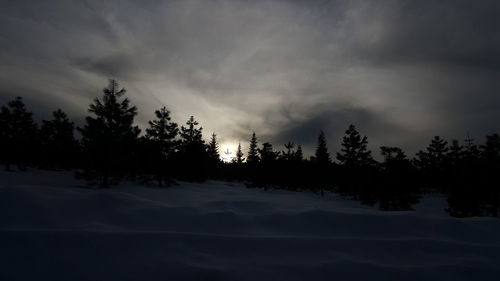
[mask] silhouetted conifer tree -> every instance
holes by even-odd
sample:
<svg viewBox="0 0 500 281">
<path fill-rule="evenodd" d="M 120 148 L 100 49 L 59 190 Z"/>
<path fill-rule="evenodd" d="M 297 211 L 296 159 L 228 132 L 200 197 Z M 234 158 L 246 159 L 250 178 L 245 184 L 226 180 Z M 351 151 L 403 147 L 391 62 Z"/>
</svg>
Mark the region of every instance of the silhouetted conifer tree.
<svg viewBox="0 0 500 281">
<path fill-rule="evenodd" d="M 341 152 L 337 153 L 337 158 L 341 166 L 342 172 L 339 176 L 340 183 L 337 189 L 342 194 L 352 196 L 356 199 L 361 200 L 363 204 L 367 204 L 374 205 L 377 201 L 376 190 L 372 184 L 375 180 L 374 161 L 371 155 L 371 151 L 367 147 L 368 142 L 366 136 L 361 137 L 354 125 L 350 125 L 346 131 L 341 144 Z"/>
<path fill-rule="evenodd" d="M 198 127 L 199 123 L 191 116 L 186 123 L 186 126 L 181 126 L 180 134 L 181 138 L 181 149 L 178 161 L 182 164 L 178 167 L 181 168 L 180 173 L 181 177 L 187 180 L 191 180 L 200 181 L 206 179 L 206 168 L 208 157 L 205 147 L 205 143 L 202 134 L 202 127 Z"/>
<path fill-rule="evenodd" d="M 233 163 L 242 164 L 244 161 L 245 160 L 243 156 L 244 156 L 244 155 L 241 148 L 241 143 L 239 143 L 237 149 L 236 155 L 234 159 L 233 158 Z"/>
<path fill-rule="evenodd" d="M 348 168 L 357 168 L 364 167 L 372 165 L 374 161 L 371 155 L 371 151 L 367 149 L 368 140 L 366 136 L 361 137 L 359 133 L 356 129 L 354 125 L 350 125 L 344 134 L 346 134 L 343 138 L 341 152 L 337 154 L 337 159 L 339 160 L 340 164 Z"/>
<path fill-rule="evenodd" d="M 154 172 L 159 185 L 161 186 L 165 183 L 168 184 L 172 182 L 173 171 L 173 158 L 178 142 L 176 139 L 179 131 L 177 123 L 171 121 L 170 111 L 165 107 L 155 111 L 156 119 L 148 122 L 149 126 L 146 130 L 145 138 L 142 143 L 143 147 L 142 155 L 138 156 L 142 158 L 139 165 L 149 167 L 149 170 Z"/>
<path fill-rule="evenodd" d="M 194 116 L 190 116 L 190 117 L 186 123 L 187 126 L 181 126 L 180 137 L 181 135 L 183 145 L 187 145 L 194 144 L 199 145 L 204 144 L 204 141 L 202 137 L 202 127 L 196 127 L 200 124 L 194 118 Z"/>
<path fill-rule="evenodd" d="M 418 202 L 419 192 L 416 182 L 414 178 L 416 174 L 413 166 L 410 161 L 401 148 L 397 147 L 392 147 L 383 146 L 379 148 L 384 160 L 381 164 L 380 179 L 382 181 L 372 184 L 379 184 L 373 194 L 380 203 L 379 207 L 383 210 L 410 210 L 412 205 Z"/>
<path fill-rule="evenodd" d="M 60 109 L 53 112 L 53 120 L 43 120 L 40 132 L 40 137 L 42 148 L 42 152 L 40 160 L 42 167 L 53 169 L 67 169 L 76 167 L 79 156 L 79 148 L 74 136 L 74 123 L 70 121 L 65 113 Z"/>
<path fill-rule="evenodd" d="M 273 151 L 273 147 L 271 143 L 270 143 L 267 142 L 262 144 L 262 148 L 260 149 L 258 149 L 260 161 L 264 163 L 268 163 L 277 160 L 277 158 L 279 154 L 278 152 Z"/>
<path fill-rule="evenodd" d="M 487 160 L 487 161 L 494 162 L 496 165 L 497 163 L 500 159 L 500 136 L 497 134 L 492 134 L 494 135 L 490 135 L 486 136 L 486 143 L 483 147 L 482 145 L 483 154 L 483 158 Z"/>
<path fill-rule="evenodd" d="M 217 137 L 215 133 L 213 133 L 212 136 L 210 143 L 207 146 L 207 152 L 209 161 L 214 165 L 220 163 L 221 160 L 219 150 L 219 145 L 217 141 Z"/>
<path fill-rule="evenodd" d="M 90 180 L 97 179 L 97 184 L 101 187 L 107 187 L 118 182 L 123 175 L 130 170 L 132 155 L 140 130 L 138 127 L 133 125 L 134 118 L 137 113 L 137 108 L 130 105 L 130 101 L 123 97 L 126 91 L 124 88 L 120 89 L 117 80 L 110 79 L 108 87 L 103 89 L 103 99 L 95 98 L 93 103 L 89 107 L 89 111 L 93 116 L 86 117 L 86 123 L 83 128 L 78 128 L 82 135 L 82 142 L 85 154 L 88 162 L 82 175 L 85 178 Z"/>
<path fill-rule="evenodd" d="M 304 159 L 302 148 L 300 144 L 297 147 L 297 149 L 294 154 L 294 160 L 298 162 L 302 162 Z"/>
<path fill-rule="evenodd" d="M 7 106 L 2 106 L 0 112 L 0 156 L 5 164 L 5 170 L 10 170 L 12 164 L 16 164 L 22 169 L 24 169 L 24 165 L 35 162 L 37 151 L 37 139 L 38 131 L 37 126 L 33 120 L 33 114 L 27 110 L 21 97 L 17 97 L 13 100 L 8 102 Z"/>
<path fill-rule="evenodd" d="M 284 144 L 286 151 L 284 151 L 282 152 L 282 156 L 283 160 L 287 161 L 291 161 L 294 160 L 295 152 L 293 149 L 294 147 L 294 143 L 290 141 L 285 144 Z"/>
<path fill-rule="evenodd" d="M 165 107 L 164 107 L 159 110 L 156 110 L 155 113 L 156 119 L 148 122 L 149 126 L 146 130 L 146 137 L 151 140 L 160 144 L 161 153 L 168 156 L 174 152 L 175 147 L 177 143 L 176 138 L 179 132 L 178 125 L 174 122 L 171 121 L 170 111 Z"/>
<path fill-rule="evenodd" d="M 382 146 L 381 148 L 380 146 L 381 154 L 384 159 L 384 164 L 390 163 L 394 163 L 398 162 L 407 161 L 408 159 L 406 155 L 402 149 L 398 147 L 392 147 Z"/>
<path fill-rule="evenodd" d="M 221 166 L 222 160 L 221 162 L 221 157 L 219 151 L 219 145 L 217 141 L 217 137 L 215 133 L 213 133 L 212 136 L 211 140 L 207 146 L 206 148 L 208 160 L 207 165 L 208 163 L 208 172 L 210 177 L 214 178 L 218 178 L 222 175 L 219 174 Z"/>
<path fill-rule="evenodd" d="M 314 158 L 317 163 L 321 165 L 326 165 L 330 163 L 331 161 L 330 155 L 327 148 L 326 139 L 325 135 L 323 131 L 321 131 L 318 137 L 318 141 L 315 153 L 315 158 Z"/>
<path fill-rule="evenodd" d="M 253 132 L 250 142 L 249 149 L 247 156 L 247 163 L 253 165 L 259 162 L 260 161 L 258 153 L 257 140 L 257 138 L 255 132 Z"/>
<path fill-rule="evenodd" d="M 460 165 L 462 160 L 464 156 L 464 147 L 460 145 L 458 140 L 452 140 L 452 142 L 447 153 L 447 159 L 449 159 L 449 163 L 448 163 L 451 167 L 456 166 Z"/>
<path fill-rule="evenodd" d="M 431 144 L 427 147 L 426 151 L 418 151 L 417 156 L 419 166 L 423 169 L 441 169 L 444 165 L 447 159 L 447 154 L 449 149 L 447 145 L 448 143 L 444 140 L 439 137 L 440 136 L 436 136 L 431 140 Z"/>
</svg>

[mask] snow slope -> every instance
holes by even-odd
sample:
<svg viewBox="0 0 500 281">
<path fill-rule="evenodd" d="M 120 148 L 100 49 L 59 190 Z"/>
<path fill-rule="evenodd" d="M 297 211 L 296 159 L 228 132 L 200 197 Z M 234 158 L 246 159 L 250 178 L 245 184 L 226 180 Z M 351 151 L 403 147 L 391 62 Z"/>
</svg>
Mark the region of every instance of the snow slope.
<svg viewBox="0 0 500 281">
<path fill-rule="evenodd" d="M 237 183 L 210 182 L 201 184 L 182 183 L 178 186 L 165 189 L 124 184 L 108 190 L 94 190 L 86 188 L 69 173 L 57 172 L 30 171 L 25 173 L 13 172 L 0 172 L 0 280 L 385 280 L 500 280 L 500 220 L 489 218 L 456 219 L 448 216 L 443 210 L 445 203 L 440 196 L 429 196 L 412 212 L 384 212 L 329 194 L 324 197 L 309 193 L 248 189 Z"/>
</svg>

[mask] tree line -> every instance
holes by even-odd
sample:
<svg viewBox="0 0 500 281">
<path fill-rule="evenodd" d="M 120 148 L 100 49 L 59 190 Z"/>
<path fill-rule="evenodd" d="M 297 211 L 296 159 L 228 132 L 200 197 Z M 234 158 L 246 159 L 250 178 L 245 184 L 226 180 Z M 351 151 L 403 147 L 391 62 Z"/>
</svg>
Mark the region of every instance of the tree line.
<svg viewBox="0 0 500 281">
<path fill-rule="evenodd" d="M 244 181 L 250 187 L 269 189 L 274 188 L 297 190 L 311 190 L 323 195 L 325 191 L 331 191 L 370 205 L 378 205 L 381 210 L 410 210 L 423 194 L 429 192 L 441 192 L 447 197 L 449 215 L 460 217 L 475 216 L 498 216 L 500 205 L 500 192 L 498 174 L 500 170 L 500 138 L 498 134 L 487 135 L 484 144 L 476 145 L 470 137 L 462 144 L 454 139 L 450 143 L 438 136 L 434 137 L 426 148 L 410 159 L 400 147 L 380 146 L 381 161 L 376 161 L 368 147 L 368 138 L 360 134 L 353 124 L 348 127 L 342 140 L 341 150 L 333 156 L 329 152 L 324 132 L 319 133 L 314 156 L 305 159 L 301 146 L 290 141 L 284 145 L 284 150 L 278 152 L 269 141 L 260 144 L 255 132 L 251 135 L 249 149 L 245 154 L 239 144 L 235 157 L 229 162 L 221 162 L 217 134 L 212 134 L 209 142 L 205 142 L 202 127 L 192 115 L 181 127 L 173 121 L 169 110 L 165 106 L 155 111 L 155 119 L 149 121 L 144 133 L 133 123 L 138 110 L 125 96 L 126 90 L 120 87 L 116 80 L 110 80 L 101 97 L 93 99 L 83 126 L 77 127 L 61 109 L 54 111 L 52 120 L 43 120 L 40 125 L 34 121 L 33 115 L 26 107 L 20 96 L 0 108 L 0 161 L 8 172 L 15 166 L 22 170 L 29 166 L 53 170 L 74 170 L 77 178 L 86 180 L 89 184 L 104 188 L 118 184 L 123 179 L 162 186 L 174 184 L 176 180 L 201 181 L 212 179 Z M 82 138 L 76 139 L 75 131 L 79 132 Z"/>
</svg>

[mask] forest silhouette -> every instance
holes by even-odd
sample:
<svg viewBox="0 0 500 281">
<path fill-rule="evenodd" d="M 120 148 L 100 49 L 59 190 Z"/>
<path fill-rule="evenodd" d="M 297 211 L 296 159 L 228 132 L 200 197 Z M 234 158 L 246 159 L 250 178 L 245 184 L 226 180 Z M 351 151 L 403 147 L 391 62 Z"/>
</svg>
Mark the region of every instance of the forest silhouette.
<svg viewBox="0 0 500 281">
<path fill-rule="evenodd" d="M 249 133 L 249 149 L 245 154 L 239 144 L 235 157 L 229 162 L 222 162 L 216 133 L 212 134 L 208 144 L 204 140 L 203 129 L 192 115 L 181 127 L 171 119 L 170 112 L 166 107 L 159 108 L 143 133 L 133 122 L 138 110 L 126 97 L 126 90 L 120 87 L 116 80 L 111 79 L 99 98 L 95 98 L 90 105 L 83 126 L 77 127 L 60 108 L 54 111 L 52 120 L 43 120 L 40 125 L 34 121 L 32 112 L 27 109 L 21 97 L 17 97 L 0 108 L 0 161 L 8 172 L 16 168 L 22 171 L 29 167 L 52 170 L 74 170 L 77 178 L 87 181 L 89 185 L 101 188 L 108 188 L 116 185 L 123 180 L 129 180 L 149 185 L 167 186 L 175 184 L 176 180 L 191 181 L 220 180 L 245 182 L 249 188 L 307 190 L 323 195 L 327 191 L 337 193 L 369 205 L 376 205 L 383 210 L 410 210 L 424 193 L 439 192 L 446 196 L 448 204 L 446 211 L 454 217 L 483 216 L 498 217 L 500 206 L 500 188 L 498 174 L 500 170 L 500 136 L 496 134 L 488 135 L 483 144 L 477 144 L 469 137 L 463 142 L 456 140 L 449 142 L 438 136 L 431 139 L 429 145 L 410 159 L 400 147 L 380 147 L 381 161 L 376 161 L 368 147 L 368 138 L 360 134 L 354 125 L 349 125 L 341 142 L 341 150 L 333 157 L 328 148 L 326 137 L 323 131 L 319 132 L 315 154 L 309 159 L 304 158 L 301 145 L 290 140 L 281 152 L 268 142 L 260 143 L 256 133 Z M 75 138 L 75 131 L 81 132 L 81 139 Z"/>
</svg>

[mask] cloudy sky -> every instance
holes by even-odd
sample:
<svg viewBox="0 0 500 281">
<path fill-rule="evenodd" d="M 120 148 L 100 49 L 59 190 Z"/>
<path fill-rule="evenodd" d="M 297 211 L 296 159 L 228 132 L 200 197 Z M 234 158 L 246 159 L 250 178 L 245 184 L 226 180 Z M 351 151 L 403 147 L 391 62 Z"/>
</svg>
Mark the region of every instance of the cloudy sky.
<svg viewBox="0 0 500 281">
<path fill-rule="evenodd" d="M 256 132 L 260 141 L 271 141 L 279 150 L 287 140 L 300 143 L 310 152 L 321 129 L 326 130 L 330 151 L 337 151 L 345 128 L 353 122 L 369 140 L 375 153 L 379 145 L 398 145 L 412 153 L 426 145 L 431 137 L 438 134 L 447 138 L 464 139 L 468 131 L 480 142 L 486 134 L 500 132 L 500 1 L 460 0 L 425 1 L 387 0 L 374 1 L 198 0 L 174 1 L 146 0 L 138 1 L 0 0 L 0 104 L 20 94 L 39 119 L 47 118 L 54 108 L 63 108 L 77 123 L 81 123 L 91 99 L 99 95 L 110 77 L 116 78 L 128 90 L 128 96 L 139 109 L 138 124 L 144 127 L 156 109 L 165 105 L 172 111 L 175 121 L 183 124 L 191 114 L 200 121 L 206 135 L 216 131 L 225 147 L 241 141 L 244 147 L 252 131 Z"/>
</svg>

